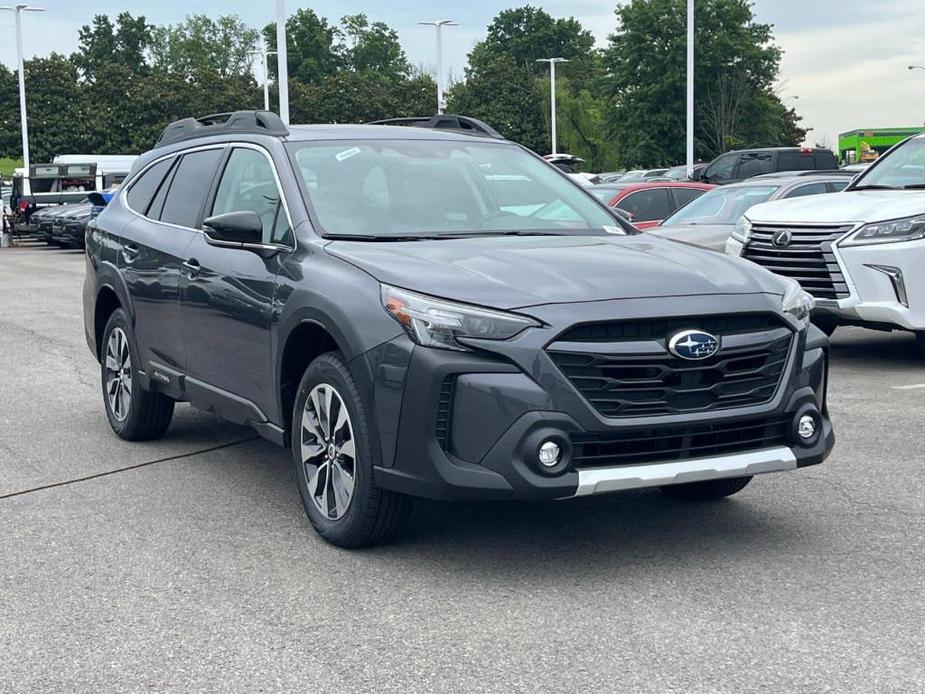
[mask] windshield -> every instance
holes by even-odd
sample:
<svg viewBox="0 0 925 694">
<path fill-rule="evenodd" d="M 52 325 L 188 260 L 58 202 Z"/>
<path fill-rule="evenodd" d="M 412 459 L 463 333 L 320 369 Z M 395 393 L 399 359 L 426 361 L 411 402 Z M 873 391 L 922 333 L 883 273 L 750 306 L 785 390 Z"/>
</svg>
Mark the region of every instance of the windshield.
<svg viewBox="0 0 925 694">
<path fill-rule="evenodd" d="M 302 179 L 303 187 L 324 234 L 374 237 L 439 236 L 487 233 L 574 233 L 582 231 L 625 233 L 613 217 L 590 196 L 549 165 L 514 145 L 484 142 L 400 140 L 386 140 L 288 143 L 288 148 Z"/>
<path fill-rule="evenodd" d="M 863 188 L 872 186 L 876 187 L 901 188 L 910 186 L 919 187 L 925 187 L 925 138 L 918 137 L 903 144 L 872 166 L 860 179 L 855 187 Z"/>
<path fill-rule="evenodd" d="M 711 190 L 693 201 L 662 222 L 661 226 L 668 226 L 680 224 L 721 224 L 734 225 L 743 214 L 754 205 L 767 201 L 780 186 L 750 186 L 734 187 L 728 186 Z"/>
</svg>

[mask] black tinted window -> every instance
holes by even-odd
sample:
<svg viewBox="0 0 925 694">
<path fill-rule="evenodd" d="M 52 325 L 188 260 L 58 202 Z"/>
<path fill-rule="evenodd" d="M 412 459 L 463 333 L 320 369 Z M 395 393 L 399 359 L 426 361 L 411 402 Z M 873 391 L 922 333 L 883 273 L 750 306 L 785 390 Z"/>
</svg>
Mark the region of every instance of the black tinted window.
<svg viewBox="0 0 925 694">
<path fill-rule="evenodd" d="M 184 155 L 171 182 L 160 218 L 164 222 L 194 228 L 198 225 L 200 210 L 209 190 L 217 164 L 222 155 L 222 149 L 211 149 Z"/>
<path fill-rule="evenodd" d="M 800 186 L 789 192 L 783 197 L 790 198 L 820 194 L 829 192 L 825 182 L 819 182 Z"/>
<path fill-rule="evenodd" d="M 673 188 L 672 190 L 678 208 L 682 207 L 702 195 L 706 191 L 694 188 Z"/>
<path fill-rule="evenodd" d="M 779 157 L 778 171 L 785 171 L 812 170 L 816 168 L 813 155 L 812 153 L 786 152 L 782 152 Z"/>
<path fill-rule="evenodd" d="M 771 172 L 771 155 L 768 153 L 742 154 L 737 173 L 737 179 L 746 179 L 758 175 Z"/>
<path fill-rule="evenodd" d="M 712 181 L 719 181 L 728 180 L 732 178 L 738 155 L 734 154 L 728 154 L 720 157 L 711 164 L 705 172 L 707 177 Z"/>
<path fill-rule="evenodd" d="M 632 219 L 637 222 L 659 220 L 666 218 L 670 213 L 670 203 L 667 189 L 662 188 L 641 190 L 628 195 L 617 203 L 616 207 L 632 215 Z"/>
<path fill-rule="evenodd" d="M 170 166 L 172 159 L 167 159 L 153 165 L 138 178 L 127 192 L 127 202 L 129 207 L 136 212 L 142 214 L 146 213 L 151 201 Z"/>
</svg>

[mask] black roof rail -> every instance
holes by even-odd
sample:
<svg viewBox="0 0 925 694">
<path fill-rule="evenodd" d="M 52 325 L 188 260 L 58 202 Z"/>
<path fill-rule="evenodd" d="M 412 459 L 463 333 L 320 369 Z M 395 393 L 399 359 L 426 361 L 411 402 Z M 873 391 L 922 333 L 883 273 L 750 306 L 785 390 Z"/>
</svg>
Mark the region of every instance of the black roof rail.
<svg viewBox="0 0 925 694">
<path fill-rule="evenodd" d="M 214 114 L 198 118 L 186 118 L 172 122 L 165 127 L 154 146 L 156 148 L 183 141 L 211 135 L 224 134 L 260 134 L 278 136 L 285 136 L 289 134 L 288 129 L 277 114 L 267 111 L 242 111 Z"/>
<path fill-rule="evenodd" d="M 467 133 L 487 136 L 497 139 L 505 139 L 498 131 L 479 119 L 457 114 L 439 114 L 432 116 L 395 118 L 374 121 L 367 124 L 420 127 L 424 128 L 454 130 Z"/>
</svg>

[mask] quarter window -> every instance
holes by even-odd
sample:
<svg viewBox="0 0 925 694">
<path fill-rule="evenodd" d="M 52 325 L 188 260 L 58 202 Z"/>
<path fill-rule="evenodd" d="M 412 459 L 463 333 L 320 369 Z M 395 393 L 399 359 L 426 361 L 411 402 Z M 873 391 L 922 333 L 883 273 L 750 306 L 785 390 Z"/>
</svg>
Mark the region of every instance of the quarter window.
<svg viewBox="0 0 925 694">
<path fill-rule="evenodd" d="M 170 186 L 160 218 L 164 222 L 191 228 L 197 228 L 204 201 L 208 194 L 214 175 L 215 169 L 223 153 L 222 149 L 217 148 L 188 153 L 184 155 L 179 164 Z"/>
<path fill-rule="evenodd" d="M 127 193 L 127 201 L 129 208 L 140 214 L 146 214 L 152 200 L 172 162 L 172 159 L 165 159 L 149 167 L 131 186 Z"/>
<path fill-rule="evenodd" d="M 676 187 L 672 189 L 678 208 L 682 207 L 702 195 L 707 191 L 696 188 L 690 188 Z"/>
<path fill-rule="evenodd" d="M 212 208 L 211 215 L 250 211 L 256 213 L 263 223 L 263 243 L 283 242 L 288 235 L 289 226 L 285 211 L 281 204 L 281 196 L 270 163 L 262 153 L 249 148 L 236 148 L 232 152 L 221 178 Z"/>
</svg>

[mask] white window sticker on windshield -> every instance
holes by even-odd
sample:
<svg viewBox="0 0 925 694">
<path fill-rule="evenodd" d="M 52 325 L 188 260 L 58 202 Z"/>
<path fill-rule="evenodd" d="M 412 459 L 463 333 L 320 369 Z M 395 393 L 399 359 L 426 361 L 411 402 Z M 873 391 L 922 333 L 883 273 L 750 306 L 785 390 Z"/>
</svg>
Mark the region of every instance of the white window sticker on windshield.
<svg viewBox="0 0 925 694">
<path fill-rule="evenodd" d="M 606 233 L 621 235 L 625 235 L 625 231 L 621 228 L 617 227 L 607 226 L 606 225 L 602 227 Z"/>
<path fill-rule="evenodd" d="M 343 161 L 351 157 L 361 153 L 361 149 L 354 147 L 343 151 L 335 155 L 338 162 Z"/>
</svg>

